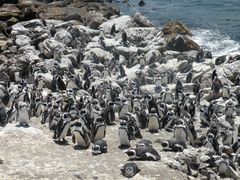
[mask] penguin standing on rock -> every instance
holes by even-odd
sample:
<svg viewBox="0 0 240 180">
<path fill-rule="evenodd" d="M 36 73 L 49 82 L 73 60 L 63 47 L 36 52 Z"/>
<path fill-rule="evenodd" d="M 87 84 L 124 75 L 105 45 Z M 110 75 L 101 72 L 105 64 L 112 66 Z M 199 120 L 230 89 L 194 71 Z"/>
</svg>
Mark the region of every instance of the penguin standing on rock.
<svg viewBox="0 0 240 180">
<path fill-rule="evenodd" d="M 127 34 L 125 30 L 123 30 L 122 33 L 122 41 L 124 46 L 127 46 Z"/>
</svg>

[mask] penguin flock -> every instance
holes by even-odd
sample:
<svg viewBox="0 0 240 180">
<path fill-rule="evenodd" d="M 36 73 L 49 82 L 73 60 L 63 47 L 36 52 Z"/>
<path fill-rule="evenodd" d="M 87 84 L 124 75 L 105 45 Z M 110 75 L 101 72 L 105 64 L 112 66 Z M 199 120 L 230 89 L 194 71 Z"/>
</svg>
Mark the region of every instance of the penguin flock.
<svg viewBox="0 0 240 180">
<path fill-rule="evenodd" d="M 215 156 L 214 168 L 217 168 L 216 173 L 223 177 L 238 178 L 238 164 L 240 164 L 240 128 L 235 121 L 239 116 L 240 94 L 239 90 L 232 91 L 230 86 L 222 83 L 215 68 L 212 73 L 210 93 L 221 98 L 208 102 L 203 99 L 207 93 L 202 87 L 201 79 L 193 80 L 194 71 L 189 71 L 185 81 L 179 78 L 177 72 L 168 71 L 154 75 L 152 84 L 155 88 L 156 93 L 146 93 L 140 87 L 149 84 L 147 77 L 141 69 L 146 67 L 146 61 L 138 61 L 142 65 L 136 72 L 136 80 L 127 79 L 125 69 L 139 63 L 133 56 L 145 57 L 136 52 L 126 63 L 120 61 L 120 54 L 113 48 L 106 46 L 104 33 L 101 33 L 97 42 L 101 49 L 113 54 L 113 58 L 101 67 L 97 66 L 100 62 L 97 56 L 91 53 L 93 63 L 88 64 L 83 61 L 84 51 L 79 41 L 80 47 L 76 46 L 78 52 L 76 58 L 63 64 L 65 57 L 61 49 L 54 51 L 53 59 L 50 61 L 41 53 L 42 62 L 32 63 L 29 71 L 25 74 L 16 72 L 12 81 L 7 72 L 0 72 L 0 122 L 3 127 L 9 123 L 17 122 L 18 126 L 26 128 L 30 126 L 32 117 L 36 117 L 42 125 L 46 126 L 52 133 L 53 140 L 60 145 L 67 142 L 68 137 L 70 137 L 75 149 L 87 149 L 91 146 L 93 155 L 108 153 L 107 142 L 105 138 L 107 126 L 118 126 L 117 138 L 119 147 L 131 160 L 152 161 L 161 161 L 160 153 L 154 148 L 154 144 L 149 139 L 145 139 L 142 132 L 146 131 L 152 134 L 157 134 L 162 131 L 168 132 L 172 136 L 161 141 L 162 151 L 170 151 L 174 153 L 182 152 L 190 147 L 197 148 L 204 147 L 213 151 Z M 127 163 L 121 170 L 124 176 L 131 177 L 140 171 L 136 163 Z M 114 23 L 108 36 L 113 36 L 121 32 L 122 45 L 127 48 L 129 43 L 126 31 L 117 31 Z M 66 31 L 74 36 L 82 35 L 78 29 L 70 26 Z M 196 62 L 204 61 L 203 48 L 196 56 Z M 112 76 L 117 79 L 126 78 L 122 83 L 109 81 Z M 192 90 L 187 92 L 184 88 L 184 84 L 192 84 Z M 233 86 L 240 86 L 240 79 L 237 75 Z M 52 77 L 51 82 L 47 84 L 46 74 Z M 139 139 L 135 148 L 130 142 Z M 34 81 L 29 83 L 30 76 Z M 225 152 L 226 147 L 232 150 Z M 48 36 L 55 36 L 49 32 Z M 201 125 L 200 129 L 196 124 Z M 154 64 L 154 60 L 149 64 Z M 43 66 L 44 62 L 48 66 Z"/>
</svg>

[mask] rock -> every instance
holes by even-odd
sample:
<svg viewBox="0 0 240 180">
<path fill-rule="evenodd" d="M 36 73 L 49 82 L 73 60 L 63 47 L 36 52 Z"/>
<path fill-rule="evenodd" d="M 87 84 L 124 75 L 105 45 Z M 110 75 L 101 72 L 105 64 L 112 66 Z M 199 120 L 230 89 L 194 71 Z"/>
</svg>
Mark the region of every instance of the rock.
<svg viewBox="0 0 240 180">
<path fill-rule="evenodd" d="M 99 62 L 103 64 L 107 61 L 108 61 L 113 58 L 113 55 L 112 54 L 108 52 L 103 50 L 104 49 L 98 48 L 92 48 L 90 51 L 85 54 L 84 62 L 85 61 L 89 61 L 90 58 L 92 61 L 93 62 L 94 61 L 92 55 L 95 54 Z"/>
<path fill-rule="evenodd" d="M 190 31 L 184 24 L 180 22 L 174 21 L 175 22 L 170 22 L 165 25 L 162 29 L 163 34 L 166 36 L 166 35 L 177 34 L 184 35 L 188 35 L 192 36 L 192 33 Z"/>
<path fill-rule="evenodd" d="M 133 19 L 138 26 L 143 27 L 155 27 L 155 25 L 143 15 L 141 13 L 137 12 L 136 12 L 133 17 Z"/>
<path fill-rule="evenodd" d="M 66 49 L 64 44 L 55 40 L 56 39 L 51 38 L 49 39 L 47 39 L 40 43 L 39 46 L 40 50 L 46 57 L 50 59 L 51 57 L 52 59 L 55 50 L 58 50 L 65 51 L 65 49 Z"/>
<path fill-rule="evenodd" d="M 178 36 L 175 36 L 169 39 L 166 48 L 170 50 L 178 51 L 182 52 L 187 51 L 194 50 L 198 51 L 200 48 L 198 44 L 186 36 L 180 35 L 176 35 Z"/>
<path fill-rule="evenodd" d="M 30 44 L 31 39 L 27 36 L 23 35 L 17 35 L 16 37 L 16 41 L 15 42 L 18 47 L 20 47 L 24 46 L 28 44 Z"/>
<path fill-rule="evenodd" d="M 193 66 L 191 62 L 190 64 L 188 61 L 181 61 L 181 63 L 178 67 L 178 71 L 181 73 L 187 73 L 191 70 Z"/>
<path fill-rule="evenodd" d="M 157 50 L 150 50 L 145 56 L 146 63 L 149 65 L 155 62 L 161 61 L 160 60 L 162 56 L 161 53 Z"/>
<path fill-rule="evenodd" d="M 87 23 L 87 26 L 90 28 L 94 29 L 98 29 L 100 25 L 106 21 L 108 20 L 101 14 L 101 13 L 93 11 L 91 11 L 85 16 L 86 18 L 85 23 Z"/>
<path fill-rule="evenodd" d="M 155 38 L 159 31 L 157 28 L 153 27 L 133 27 L 125 29 L 127 36 L 129 42 L 135 44 L 137 45 L 135 46 L 139 46 L 143 47 L 146 46 L 149 42 L 150 41 Z"/>
<path fill-rule="evenodd" d="M 11 18 L 7 20 L 7 25 L 10 26 L 14 25 L 14 24 L 18 23 L 19 20 L 17 18 L 13 17 L 11 17 Z"/>
<path fill-rule="evenodd" d="M 127 59 L 129 59 L 131 55 L 132 55 L 138 51 L 138 48 L 131 46 L 130 47 L 118 46 L 117 48 L 116 46 L 116 51 L 121 55 L 122 55 Z"/>
<path fill-rule="evenodd" d="M 73 41 L 72 36 L 67 30 L 63 30 L 63 29 L 59 31 L 55 34 L 54 39 L 55 37 L 55 41 L 56 40 L 60 42 L 61 42 L 67 46 L 70 46 L 71 44 L 72 39 Z"/>
<path fill-rule="evenodd" d="M 20 16 L 21 10 L 15 6 L 13 5 L 5 4 L 4 6 L 0 7 L 0 21 L 4 21 L 10 19 L 11 17 L 20 18 Z"/>
<path fill-rule="evenodd" d="M 110 33 L 110 31 L 113 25 L 115 24 L 116 30 L 117 31 L 122 31 L 124 29 L 131 28 L 129 27 L 134 27 L 135 25 L 132 17 L 127 15 L 125 15 L 115 18 L 109 20 L 103 23 L 99 26 L 99 29 L 103 30 L 105 34 L 106 33 Z"/>
</svg>

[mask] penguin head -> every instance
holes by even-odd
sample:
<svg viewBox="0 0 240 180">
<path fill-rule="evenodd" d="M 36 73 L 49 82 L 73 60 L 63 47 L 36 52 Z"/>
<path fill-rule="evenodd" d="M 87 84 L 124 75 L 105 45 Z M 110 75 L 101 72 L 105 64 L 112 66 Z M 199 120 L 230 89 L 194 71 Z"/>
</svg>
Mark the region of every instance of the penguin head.
<svg viewBox="0 0 240 180">
<path fill-rule="evenodd" d="M 175 144 L 173 148 L 173 151 L 176 152 L 182 152 L 184 150 L 183 146 L 179 144 Z"/>
<path fill-rule="evenodd" d="M 214 137 L 215 136 L 211 133 L 210 132 L 207 136 L 208 139 L 212 140 Z"/>
<path fill-rule="evenodd" d="M 97 144 L 93 144 L 92 149 L 92 154 L 95 155 L 101 154 L 101 150 L 99 145 Z"/>
<path fill-rule="evenodd" d="M 126 164 L 120 169 L 122 173 L 122 175 L 128 178 L 131 178 L 139 172 L 141 171 L 135 163 L 128 163 Z"/>
<path fill-rule="evenodd" d="M 63 113 L 62 117 L 64 121 L 65 120 L 71 120 L 71 116 L 70 113 Z"/>
<path fill-rule="evenodd" d="M 163 141 L 161 144 L 163 148 L 168 148 L 169 146 L 169 145 L 168 141 Z"/>
<path fill-rule="evenodd" d="M 130 157 L 128 158 L 133 159 L 137 157 L 136 154 L 136 149 L 132 148 L 128 149 L 125 153 Z"/>
</svg>

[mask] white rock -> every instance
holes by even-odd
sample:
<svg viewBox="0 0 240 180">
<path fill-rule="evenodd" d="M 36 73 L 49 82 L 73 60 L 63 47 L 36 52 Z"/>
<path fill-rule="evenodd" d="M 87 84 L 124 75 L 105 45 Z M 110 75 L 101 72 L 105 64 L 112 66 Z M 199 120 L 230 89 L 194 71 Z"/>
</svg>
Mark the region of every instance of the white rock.
<svg viewBox="0 0 240 180">
<path fill-rule="evenodd" d="M 107 21 L 100 25 L 99 29 L 102 30 L 106 33 L 110 33 L 110 31 L 113 25 L 115 24 L 116 30 L 119 31 L 120 31 L 127 28 L 132 27 L 134 26 L 134 22 L 132 17 L 127 15 L 123 15 L 125 16 L 121 16 Z"/>
<path fill-rule="evenodd" d="M 55 39 L 56 40 L 63 43 L 67 46 L 70 46 L 71 44 L 72 39 L 73 41 L 72 36 L 67 30 L 62 29 L 60 30 L 56 33 L 54 37 Z"/>
<path fill-rule="evenodd" d="M 18 47 L 20 47 L 24 46 L 28 44 L 30 44 L 31 39 L 27 36 L 23 35 L 17 35 L 16 37 L 16 41 L 15 42 Z"/>
</svg>

